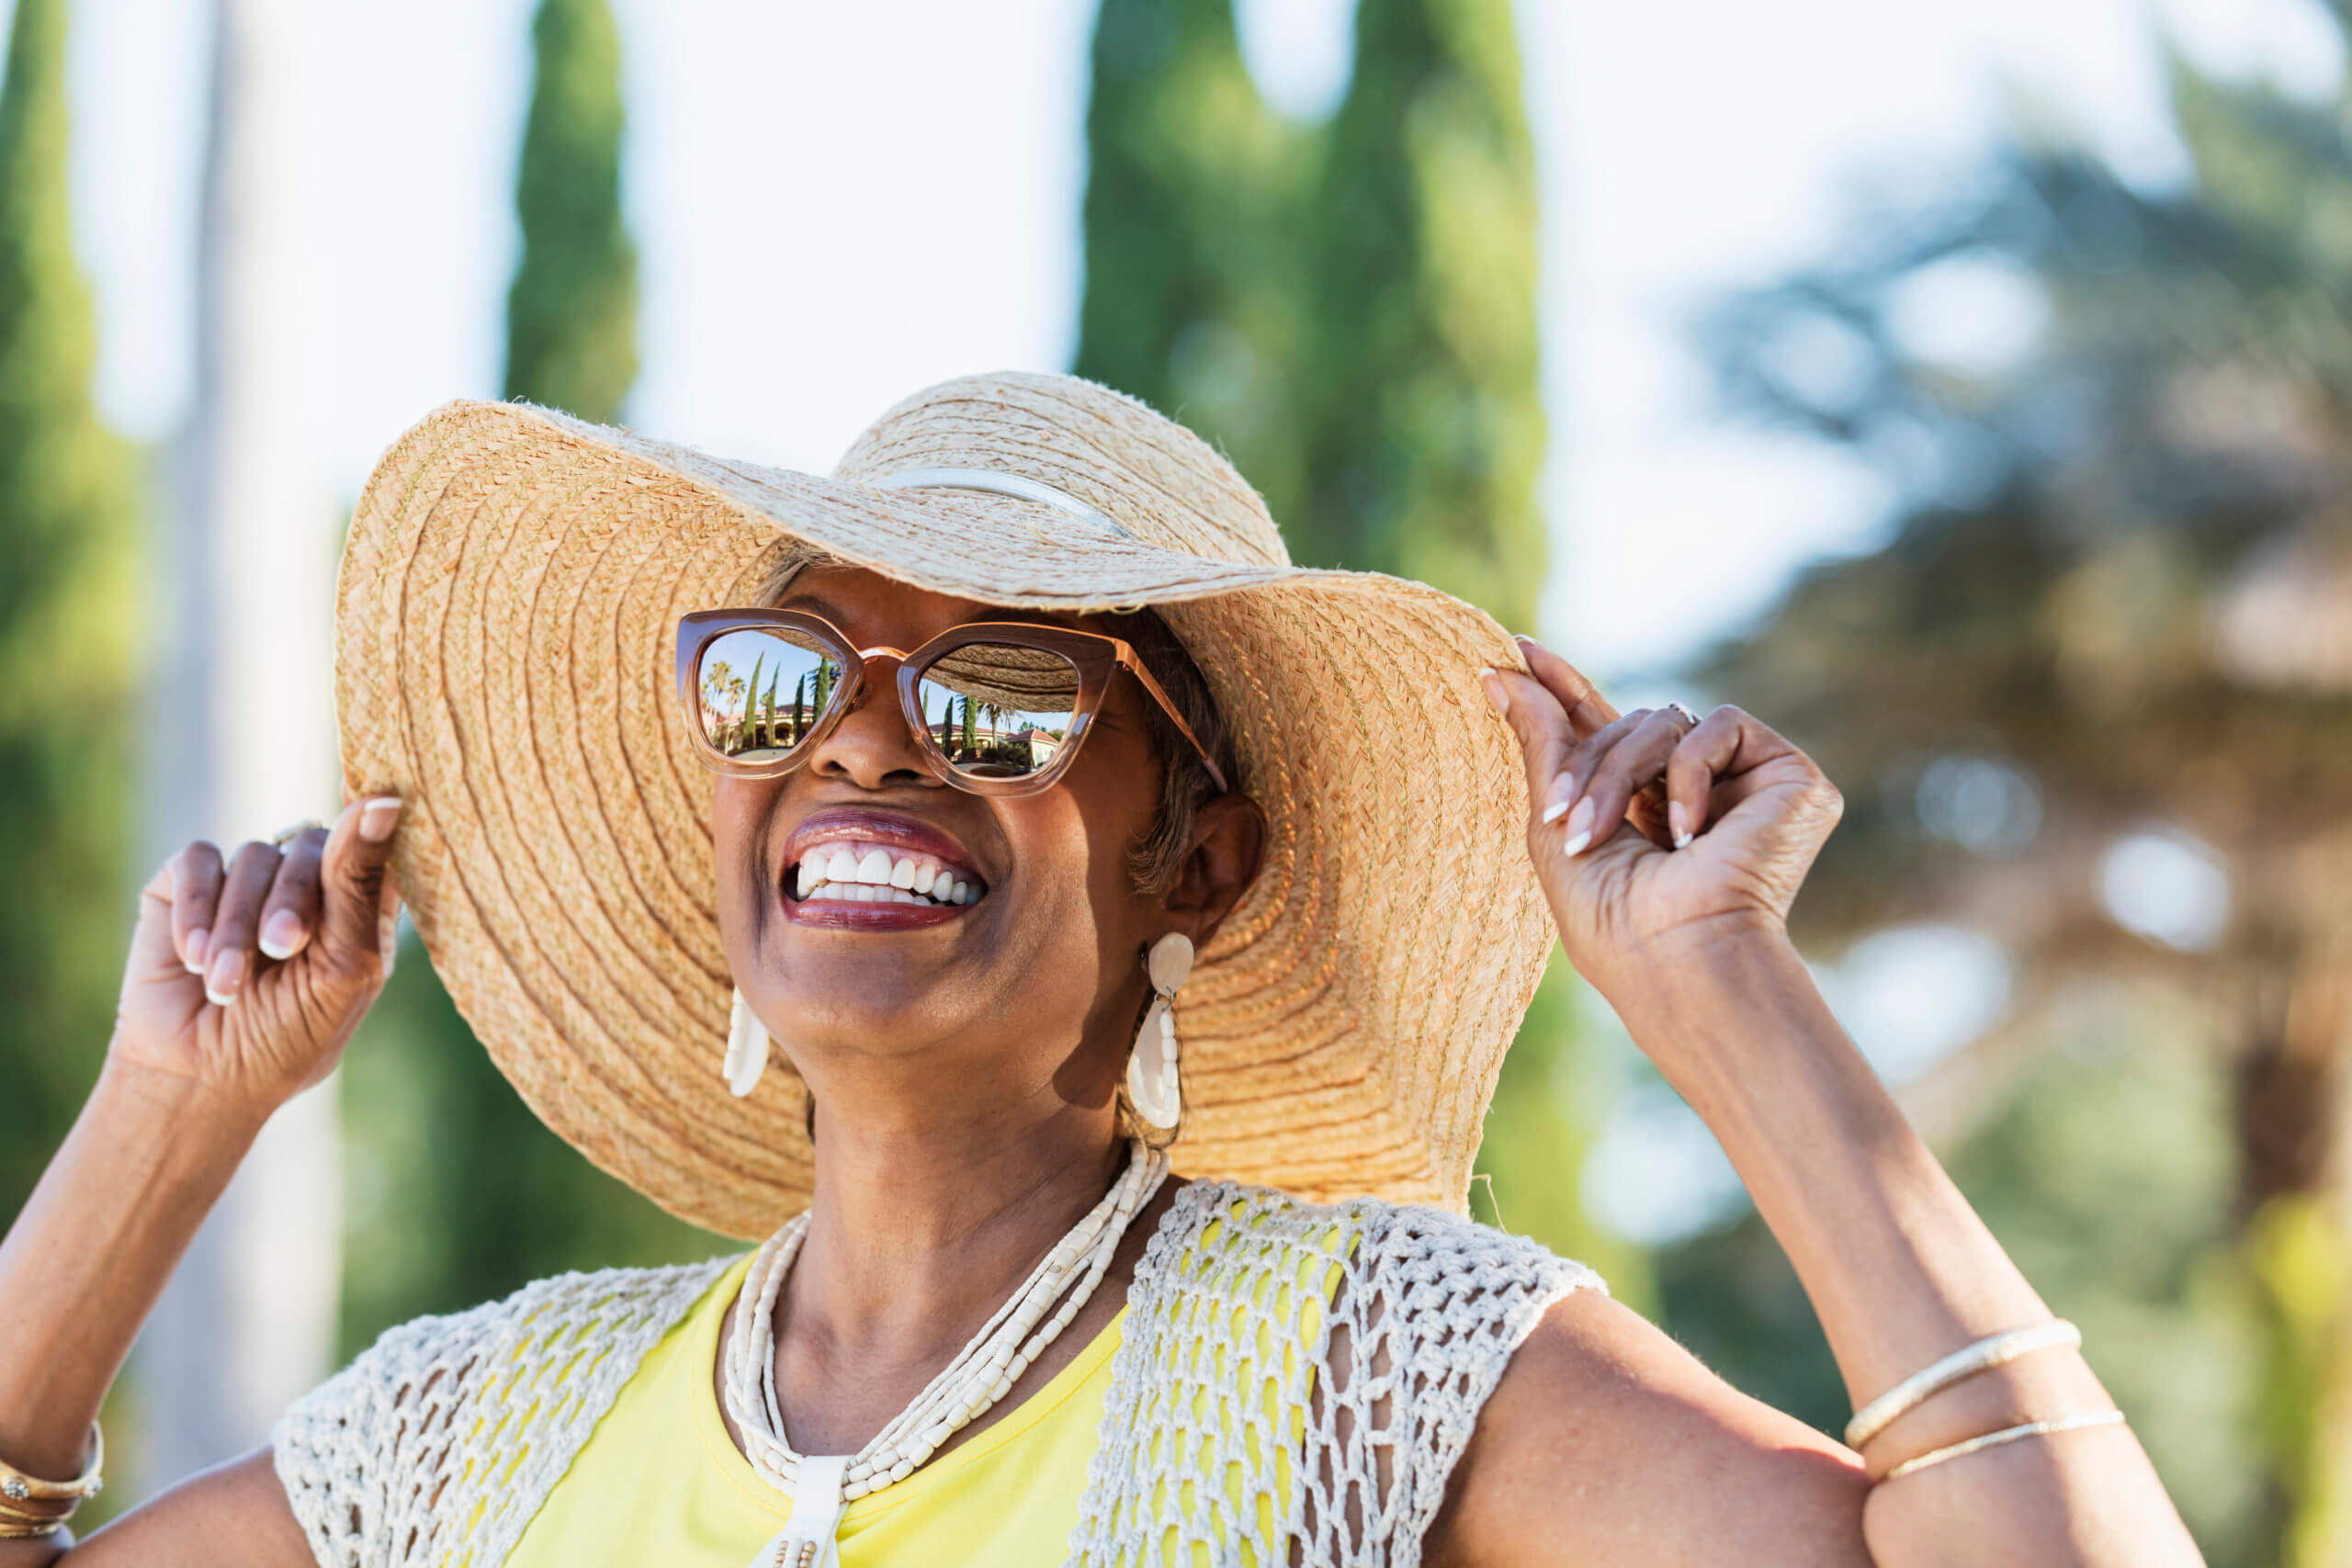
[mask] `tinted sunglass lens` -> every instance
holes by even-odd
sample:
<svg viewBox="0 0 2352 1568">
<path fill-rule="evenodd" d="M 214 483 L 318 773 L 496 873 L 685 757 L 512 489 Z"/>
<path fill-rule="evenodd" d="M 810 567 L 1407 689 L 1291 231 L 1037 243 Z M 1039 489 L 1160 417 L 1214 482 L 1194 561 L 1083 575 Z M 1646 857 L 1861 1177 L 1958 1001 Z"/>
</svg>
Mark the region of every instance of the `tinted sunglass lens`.
<svg viewBox="0 0 2352 1568">
<path fill-rule="evenodd" d="M 807 633 L 788 626 L 730 629 L 705 646 L 697 671 L 698 716 L 705 736 L 720 753 L 747 761 L 773 761 L 790 754 L 817 723 L 842 681 L 842 668 L 837 657 Z"/>
<path fill-rule="evenodd" d="M 982 642 L 959 647 L 927 667 L 918 683 L 927 741 L 958 772 L 978 778 L 1020 778 L 1048 766 L 1068 738 L 1078 706 L 1080 686 L 1078 670 L 1067 657 L 1053 651 L 1014 645 Z"/>
</svg>

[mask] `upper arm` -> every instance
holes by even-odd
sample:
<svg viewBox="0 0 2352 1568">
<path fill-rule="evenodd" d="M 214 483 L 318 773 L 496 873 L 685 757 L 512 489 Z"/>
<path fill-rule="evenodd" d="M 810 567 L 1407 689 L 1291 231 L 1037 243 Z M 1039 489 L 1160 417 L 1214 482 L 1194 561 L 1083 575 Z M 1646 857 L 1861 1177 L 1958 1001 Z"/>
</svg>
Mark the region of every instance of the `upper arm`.
<svg viewBox="0 0 2352 1568">
<path fill-rule="evenodd" d="M 196 1475 L 164 1492 L 97 1530 L 59 1560 L 67 1568 L 315 1568 L 315 1560 L 274 1468 L 271 1450 L 265 1447 Z"/>
<path fill-rule="evenodd" d="M 1481 1413 L 1428 1537 L 1427 1562 L 1491 1568 L 1557 1563 L 1590 1568 L 1679 1563 L 1868 1565 L 1860 1517 L 1869 1481 L 1857 1456 L 1815 1429 L 1735 1390 L 1642 1316 L 1597 1291 L 1578 1291 L 1556 1303 L 1514 1355 Z"/>
</svg>

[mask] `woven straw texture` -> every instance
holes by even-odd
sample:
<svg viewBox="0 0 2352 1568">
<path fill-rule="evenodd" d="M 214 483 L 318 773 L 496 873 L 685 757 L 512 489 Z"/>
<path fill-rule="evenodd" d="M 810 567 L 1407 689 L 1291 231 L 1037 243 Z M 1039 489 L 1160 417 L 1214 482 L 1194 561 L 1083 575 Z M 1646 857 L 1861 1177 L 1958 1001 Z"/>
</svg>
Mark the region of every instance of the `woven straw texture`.
<svg viewBox="0 0 2352 1568">
<path fill-rule="evenodd" d="M 807 1200 L 811 1170 L 800 1081 L 778 1060 L 749 1099 L 730 1099 L 720 1076 L 732 983 L 717 927 L 710 774 L 694 755 L 674 701 L 675 622 L 686 611 L 744 604 L 796 538 L 900 581 L 1004 606 L 1079 611 L 1156 605 L 1193 655 L 1233 726 L 1243 777 L 1271 824 L 1265 866 L 1178 997 L 1185 1114 L 1171 1156 L 1183 1173 L 1271 1184 L 1315 1200 L 1364 1193 L 1460 1210 L 1494 1078 L 1550 952 L 1551 920 L 1522 845 L 1527 795 L 1515 742 L 1476 684 L 1480 666 L 1525 667 L 1514 643 L 1485 613 L 1426 585 L 1377 574 L 1294 568 L 1259 496 L 1207 444 L 1136 400 L 1076 378 L 1002 373 L 943 383 L 897 405 L 856 441 L 830 479 L 723 459 L 523 404 L 454 402 L 426 417 L 387 452 L 360 497 L 338 574 L 335 686 L 345 784 L 408 801 L 393 873 L 430 956 L 462 1014 L 535 1112 L 601 1166 L 678 1215 L 731 1236 L 763 1236 Z M 1030 501 L 963 491 L 885 489 L 862 481 L 914 468 L 984 468 L 1041 481 L 1085 500 L 1131 536 Z"/>
</svg>

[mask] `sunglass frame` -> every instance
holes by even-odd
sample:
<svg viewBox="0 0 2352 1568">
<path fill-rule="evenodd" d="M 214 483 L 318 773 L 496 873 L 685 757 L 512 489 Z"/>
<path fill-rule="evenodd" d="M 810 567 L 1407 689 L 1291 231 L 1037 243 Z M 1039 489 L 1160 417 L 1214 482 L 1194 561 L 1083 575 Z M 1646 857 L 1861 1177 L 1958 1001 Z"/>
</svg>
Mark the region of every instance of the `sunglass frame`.
<svg viewBox="0 0 2352 1568">
<path fill-rule="evenodd" d="M 1015 796 L 1039 793 L 1057 784 L 1076 755 L 1105 696 L 1114 670 L 1128 669 L 1193 747 L 1221 794 L 1230 788 L 1220 767 L 1128 641 L 1105 634 L 1027 622 L 970 621 L 949 626 L 910 651 L 882 645 L 860 649 L 831 621 L 812 612 L 770 607 L 736 607 L 688 612 L 678 622 L 675 660 L 677 711 L 691 745 L 704 764 L 727 776 L 748 779 L 780 778 L 802 766 L 868 690 L 867 665 L 885 657 L 897 661 L 895 683 L 900 713 L 927 773 L 953 786 L 983 795 Z M 1005 643 L 1068 658 L 1079 678 L 1079 690 L 1069 728 L 1053 758 L 1035 773 L 1012 778 L 974 775 L 956 766 L 941 750 L 922 711 L 920 682 L 932 664 L 962 648 L 983 642 Z M 842 674 L 823 709 L 788 754 L 751 763 L 727 754 L 709 739 L 697 717 L 699 667 L 704 651 L 718 637 L 731 631 L 778 626 L 798 629 L 836 654 Z"/>
</svg>

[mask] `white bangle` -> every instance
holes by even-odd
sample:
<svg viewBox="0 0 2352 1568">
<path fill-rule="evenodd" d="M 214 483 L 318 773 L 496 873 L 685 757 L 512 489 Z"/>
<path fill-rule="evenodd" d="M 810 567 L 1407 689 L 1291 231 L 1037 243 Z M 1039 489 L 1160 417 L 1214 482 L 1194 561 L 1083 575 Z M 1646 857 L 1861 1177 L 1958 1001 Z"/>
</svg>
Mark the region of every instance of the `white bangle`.
<svg viewBox="0 0 2352 1568">
<path fill-rule="evenodd" d="M 1844 1439 L 1849 1449 L 1858 1450 L 1906 1413 L 1953 1384 L 2040 1349 L 2081 1345 L 2081 1332 L 2067 1320 L 2053 1319 L 2049 1322 L 1990 1336 L 1943 1358 L 1907 1378 L 1859 1409 L 1844 1429 Z"/>
<path fill-rule="evenodd" d="M 2120 1408 L 2040 1420 L 2001 1429 L 1921 1454 L 1894 1466 L 1879 1479 L 1882 1483 L 1947 1460 L 2027 1438 L 2101 1426 L 2122 1424 L 2126 1419 Z"/>
</svg>

